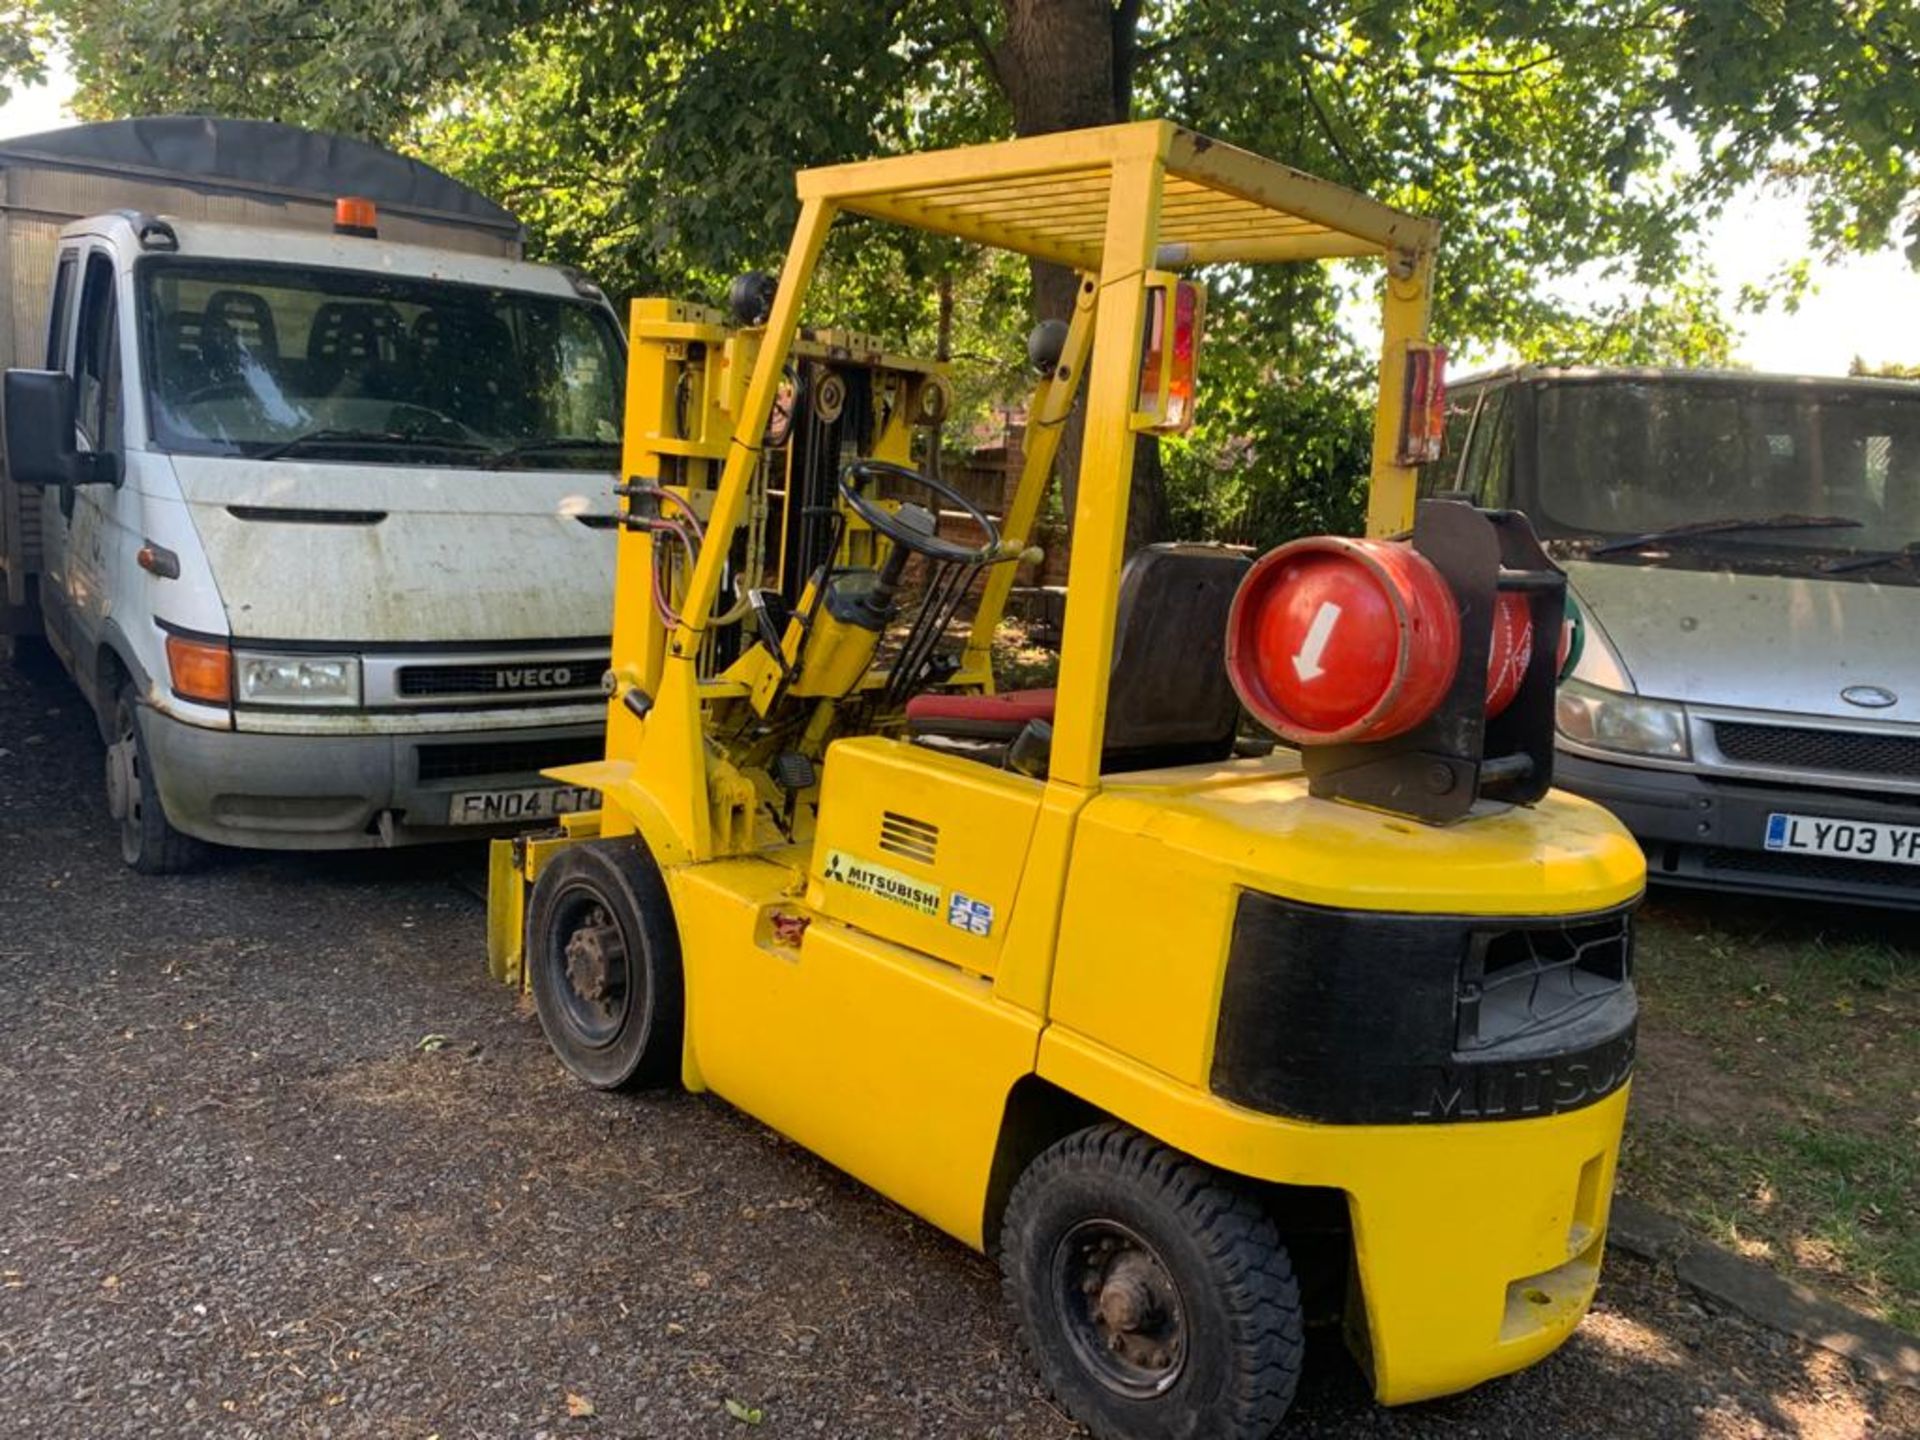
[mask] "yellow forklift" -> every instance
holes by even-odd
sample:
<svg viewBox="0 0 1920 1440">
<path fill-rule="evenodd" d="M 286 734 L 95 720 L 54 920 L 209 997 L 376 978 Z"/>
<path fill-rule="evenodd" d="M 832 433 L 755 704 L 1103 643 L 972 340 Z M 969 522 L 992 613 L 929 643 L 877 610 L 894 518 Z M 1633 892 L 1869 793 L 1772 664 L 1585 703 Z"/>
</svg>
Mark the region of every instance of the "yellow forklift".
<svg viewBox="0 0 1920 1440">
<path fill-rule="evenodd" d="M 1635 842 L 1597 807 L 1551 790 L 1551 706 L 1565 586 L 1518 516 L 1413 496 L 1414 466 L 1436 452 L 1443 356 L 1423 341 L 1436 230 L 1432 223 L 1166 122 L 1153 121 L 801 171 L 799 220 L 781 274 L 737 280 L 724 310 L 651 299 L 633 304 L 606 758 L 549 774 L 599 793 L 602 807 L 493 848 L 489 916 L 492 973 L 532 992 L 546 1037 L 569 1070 L 598 1088 L 665 1082 L 715 1092 L 1001 1264 L 1024 1345 L 1057 1400 L 1098 1437 L 1266 1437 L 1292 1399 L 1308 1321 L 1339 1321 L 1384 1404 L 1442 1395 L 1524 1366 L 1554 1350 L 1586 1312 L 1600 1263 L 1635 1036 L 1629 919 L 1645 879 Z M 1384 338 L 1368 540 L 1308 540 L 1261 557 L 1201 544 L 1123 551 L 1135 443 L 1192 423 L 1206 306 L 1194 269 L 1352 256 L 1385 262 Z M 915 456 L 951 401 L 945 370 L 803 313 L 828 228 L 843 217 L 911 226 L 1071 267 L 1081 279 L 1071 323 L 1036 330 L 1024 466 L 1001 515 Z M 990 652 L 1076 396 L 1086 409 L 1057 685 L 996 694 Z M 1242 706 L 1290 744 L 1250 744 Z"/>
</svg>

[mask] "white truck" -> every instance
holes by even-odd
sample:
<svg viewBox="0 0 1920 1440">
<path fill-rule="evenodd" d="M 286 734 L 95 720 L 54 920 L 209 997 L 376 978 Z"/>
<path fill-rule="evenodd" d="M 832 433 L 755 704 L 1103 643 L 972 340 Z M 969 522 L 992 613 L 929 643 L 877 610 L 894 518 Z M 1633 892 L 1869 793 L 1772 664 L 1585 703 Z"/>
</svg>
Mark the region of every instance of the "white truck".
<svg viewBox="0 0 1920 1440">
<path fill-rule="evenodd" d="M 42 636 L 94 707 L 106 745 L 106 797 L 128 865 L 152 874 L 191 866 L 205 844 L 324 850 L 442 840 L 517 825 L 593 801 L 540 778 L 542 768 L 600 756 L 614 548 L 611 517 L 624 381 L 624 337 L 602 293 L 572 273 L 520 260 L 520 227 L 508 212 L 428 166 L 370 145 L 265 122 L 172 117 L 88 125 L 0 144 L 0 367 L 6 368 L 0 477 L 0 626 L 30 650 Z"/>
</svg>

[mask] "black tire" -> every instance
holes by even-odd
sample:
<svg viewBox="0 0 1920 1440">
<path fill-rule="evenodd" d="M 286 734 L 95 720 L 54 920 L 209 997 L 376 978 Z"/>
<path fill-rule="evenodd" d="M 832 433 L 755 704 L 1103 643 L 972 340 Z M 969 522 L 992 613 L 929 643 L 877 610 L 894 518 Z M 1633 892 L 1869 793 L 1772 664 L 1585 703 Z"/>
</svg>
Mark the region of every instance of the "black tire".
<svg viewBox="0 0 1920 1440">
<path fill-rule="evenodd" d="M 195 869 L 207 859 L 206 844 L 177 830 L 169 821 L 154 778 L 137 697 L 131 684 L 123 684 L 115 697 L 105 762 L 105 779 L 109 814 L 117 823 L 122 859 L 132 870 L 145 875 L 179 874 Z"/>
<path fill-rule="evenodd" d="M 683 1020 L 683 987 L 678 937 L 663 876 L 640 841 L 621 839 L 578 844 L 561 852 L 541 873 L 532 890 L 525 950 L 538 1017 L 550 1046 L 570 1072 L 591 1086 L 610 1090 L 671 1083 L 680 1073 Z"/>
<path fill-rule="evenodd" d="M 1069 1414 L 1102 1440 L 1266 1440 L 1279 1425 L 1295 1393 L 1304 1347 L 1298 1288 L 1274 1226 L 1261 1207 L 1201 1164 L 1122 1125 L 1104 1124 L 1075 1133 L 1041 1154 L 1021 1176 L 1009 1200 L 1000 1241 L 1004 1286 L 1026 1348 L 1048 1389 Z"/>
<path fill-rule="evenodd" d="M 9 637 L 0 637 L 0 653 L 15 670 L 31 679 L 54 678 L 59 672 L 59 662 L 49 643 L 39 635 L 17 635 Z"/>
</svg>

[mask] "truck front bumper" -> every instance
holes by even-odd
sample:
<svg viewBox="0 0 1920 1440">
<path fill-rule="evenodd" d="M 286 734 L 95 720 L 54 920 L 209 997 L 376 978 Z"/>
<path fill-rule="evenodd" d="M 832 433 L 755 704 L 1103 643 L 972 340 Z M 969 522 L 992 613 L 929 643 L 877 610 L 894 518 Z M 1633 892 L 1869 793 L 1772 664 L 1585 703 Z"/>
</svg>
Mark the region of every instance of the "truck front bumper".
<svg viewBox="0 0 1920 1440">
<path fill-rule="evenodd" d="M 179 831 L 213 843 L 248 848 L 311 850 L 360 848 L 478 838 L 526 825 L 493 826 L 451 823 L 450 805 L 457 794 L 550 785 L 538 771 L 598 753 L 603 731 L 598 723 L 445 733 L 327 735 L 262 733 L 207 729 L 147 708 L 141 715 L 149 756 L 168 819 Z"/>
<path fill-rule="evenodd" d="M 1695 887 L 1920 908 L 1920 865 L 1775 852 L 1765 848 L 1768 817 L 1776 812 L 1901 825 L 1920 825 L 1920 799 L 1878 799 L 1857 791 L 1730 780 L 1699 773 L 1599 761 L 1563 752 L 1555 756 L 1555 785 L 1610 809 L 1643 845 L 1651 881 Z"/>
</svg>

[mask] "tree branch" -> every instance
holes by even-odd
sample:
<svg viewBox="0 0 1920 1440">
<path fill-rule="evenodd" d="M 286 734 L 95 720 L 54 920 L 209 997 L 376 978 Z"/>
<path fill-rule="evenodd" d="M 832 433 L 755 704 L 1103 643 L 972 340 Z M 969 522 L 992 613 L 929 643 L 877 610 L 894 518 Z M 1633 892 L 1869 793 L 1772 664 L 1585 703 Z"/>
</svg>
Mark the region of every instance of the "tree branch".
<svg viewBox="0 0 1920 1440">
<path fill-rule="evenodd" d="M 1302 92 L 1324 135 L 1346 172 L 1349 180 L 1357 181 L 1360 177 L 1358 169 L 1320 100 L 1313 86 L 1310 71 L 1306 62 L 1312 53 L 1303 45 L 1295 58 L 1295 68 L 1300 78 Z"/>
</svg>

